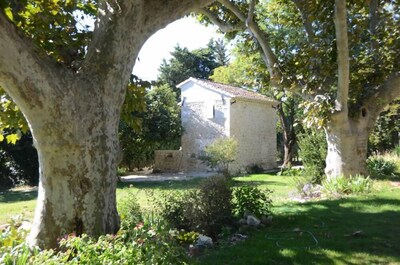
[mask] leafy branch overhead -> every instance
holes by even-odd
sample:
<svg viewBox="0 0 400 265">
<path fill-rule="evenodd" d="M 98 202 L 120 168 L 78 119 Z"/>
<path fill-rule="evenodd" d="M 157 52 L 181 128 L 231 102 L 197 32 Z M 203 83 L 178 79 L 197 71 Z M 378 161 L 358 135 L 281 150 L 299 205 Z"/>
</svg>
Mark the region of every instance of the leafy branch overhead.
<svg viewBox="0 0 400 265">
<path fill-rule="evenodd" d="M 309 100 L 305 104 L 308 110 L 318 109 L 310 113 L 325 113 L 324 121 L 336 111 L 346 111 L 348 107 L 350 116 L 356 116 L 365 104 L 379 97 L 383 103 L 371 111 L 375 116 L 394 98 L 400 96 L 399 74 L 400 66 L 395 54 L 400 49 L 399 6 L 395 1 L 371 1 L 367 4 L 350 1 L 346 5 L 345 1 L 330 1 L 326 2 L 301 0 L 245 1 L 236 1 L 220 0 L 200 11 L 199 20 L 206 24 L 214 24 L 230 38 L 234 38 L 246 44 L 249 49 L 258 50 L 265 64 L 270 85 L 275 89 L 292 91 Z M 318 103 L 322 97 L 327 99 L 328 105 Z M 391 98 L 384 95 L 390 94 Z"/>
</svg>

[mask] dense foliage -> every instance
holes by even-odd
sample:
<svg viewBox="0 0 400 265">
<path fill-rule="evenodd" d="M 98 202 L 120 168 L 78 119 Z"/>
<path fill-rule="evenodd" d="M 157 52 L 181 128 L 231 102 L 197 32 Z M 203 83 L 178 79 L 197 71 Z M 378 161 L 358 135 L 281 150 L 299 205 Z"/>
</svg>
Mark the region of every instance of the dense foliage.
<svg viewBox="0 0 400 265">
<path fill-rule="evenodd" d="M 235 215 L 239 217 L 243 217 L 246 213 L 254 215 L 260 218 L 264 216 L 267 216 L 271 214 L 271 210 L 272 202 L 269 196 L 271 192 L 270 190 L 262 190 L 255 186 L 246 185 L 244 186 L 240 186 L 233 189 L 233 210 Z"/>
<path fill-rule="evenodd" d="M 213 169 L 215 169 L 219 172 L 223 173 L 224 175 L 229 176 L 230 172 L 229 171 L 229 164 L 235 161 L 237 153 L 237 148 L 238 142 L 233 138 L 218 138 L 213 142 L 205 147 L 204 151 L 204 155 L 201 156 L 201 160 Z"/>
<path fill-rule="evenodd" d="M 215 69 L 219 66 L 226 64 L 228 60 L 226 56 L 226 50 L 223 41 L 215 41 L 211 39 L 206 48 L 201 48 L 190 51 L 177 45 L 171 53 L 172 58 L 168 60 L 164 59 L 159 68 L 159 75 L 157 81 L 157 83 L 170 86 L 176 93 L 178 99 L 180 95 L 180 91 L 175 87 L 181 82 L 191 77 L 202 79 L 208 79 Z"/>
<path fill-rule="evenodd" d="M 5 142 L 7 141 L 0 142 L 0 189 L 9 188 L 13 186 L 26 184 L 27 185 L 37 185 L 39 178 L 39 170 L 38 159 L 36 150 L 33 146 L 32 136 L 28 133 L 21 136 L 21 139 L 14 144 Z"/>
<path fill-rule="evenodd" d="M 346 195 L 355 194 L 370 193 L 373 188 L 373 183 L 371 179 L 367 177 L 356 175 L 357 176 L 346 177 L 342 176 L 337 178 L 333 178 L 322 181 L 323 190 L 328 196 L 337 197 Z"/>
<path fill-rule="evenodd" d="M 377 155 L 371 155 L 367 160 L 367 166 L 369 175 L 373 178 L 383 179 L 390 178 L 388 179 L 395 177 L 395 174 L 397 167 L 394 161 L 392 161 L 388 160 L 381 156 Z"/>
<path fill-rule="evenodd" d="M 394 148 L 400 141 L 400 99 L 397 99 L 389 105 L 387 109 L 383 112 L 380 115 L 376 122 L 374 129 L 369 137 L 369 152 L 381 152 L 388 151 Z"/>
<path fill-rule="evenodd" d="M 180 121 L 180 108 L 176 101 L 176 94 L 166 85 L 154 87 L 144 95 L 145 107 L 143 112 L 136 111 L 130 114 L 141 122 L 137 129 L 131 126 L 122 120 L 120 124 L 120 131 L 119 133 L 122 156 L 121 166 L 131 170 L 142 167 L 152 165 L 154 158 L 154 150 L 165 149 L 179 149 L 180 145 L 181 128 Z"/>
<path fill-rule="evenodd" d="M 327 145 L 325 135 L 322 131 L 309 131 L 308 132 L 301 134 L 298 141 L 299 147 L 299 154 L 303 164 L 304 168 L 303 174 L 309 178 L 312 183 L 321 183 L 324 175 L 324 170 L 326 165 L 325 162 L 327 151 Z"/>
</svg>

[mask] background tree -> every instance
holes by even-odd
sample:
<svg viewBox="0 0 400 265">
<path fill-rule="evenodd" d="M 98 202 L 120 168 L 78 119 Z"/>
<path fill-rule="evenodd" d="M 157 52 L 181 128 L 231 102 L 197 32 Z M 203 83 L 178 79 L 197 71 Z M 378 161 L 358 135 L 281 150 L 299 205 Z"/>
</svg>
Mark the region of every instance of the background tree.
<svg viewBox="0 0 400 265">
<path fill-rule="evenodd" d="M 395 146 L 400 145 L 400 99 L 397 99 L 388 106 L 388 108 L 383 111 L 378 118 L 373 131 L 369 137 L 369 152 L 382 152 L 392 150 Z"/>
<path fill-rule="evenodd" d="M 303 104 L 308 115 L 306 120 L 307 124 L 325 128 L 328 142 L 328 148 L 326 173 L 331 177 L 342 175 L 348 176 L 366 172 L 367 139 L 380 112 L 395 98 L 400 94 L 400 81 L 399 64 L 395 55 L 400 46 L 398 25 L 399 21 L 399 4 L 395 1 L 373 0 L 366 4 L 350 1 L 347 6 L 345 0 L 338 0 L 327 3 L 318 1 L 298 0 L 278 0 L 265 2 L 220 0 L 203 10 L 201 19 L 207 22 L 216 24 L 223 32 L 240 32 L 243 37 L 253 41 L 259 49 L 268 71 L 270 86 L 275 90 L 292 91 L 309 98 L 308 102 Z"/>
<path fill-rule="evenodd" d="M 30 244 L 47 248 L 55 246 L 59 236 L 73 232 L 77 234 L 86 233 L 93 236 L 117 232 L 119 225 L 119 219 L 116 207 L 116 181 L 117 155 L 119 150 L 118 135 L 119 118 L 124 100 L 128 80 L 141 46 L 156 31 L 193 10 L 211 2 L 206 0 L 188 1 L 151 1 L 135 0 L 99 1 L 97 6 L 95 1 L 49 1 L 28 0 L 24 1 L 1 1 L 0 24 L 0 85 L 12 98 L 21 110 L 29 124 L 38 153 L 40 168 L 40 177 L 38 201 L 33 226 L 28 239 Z M 77 30 L 76 10 L 96 15 L 95 30 L 87 33 Z M 78 44 L 80 39 L 84 45 Z"/>
<path fill-rule="evenodd" d="M 228 61 L 225 48 L 222 41 L 215 41 L 211 39 L 206 48 L 201 48 L 190 51 L 186 48 L 181 48 L 178 44 L 171 53 L 172 58 L 168 61 L 164 59 L 159 68 L 159 74 L 157 83 L 162 84 L 166 84 L 173 88 L 179 98 L 180 92 L 175 86 L 190 77 L 202 79 L 208 79 L 215 68 L 224 64 Z"/>
<path fill-rule="evenodd" d="M 120 136 L 122 155 L 122 166 L 126 167 L 130 170 L 152 165 L 154 158 L 154 151 L 161 149 L 179 149 L 180 145 L 181 130 L 180 115 L 180 107 L 176 102 L 176 95 L 168 85 L 164 85 L 154 87 L 146 93 L 145 98 L 146 107 L 144 112 L 132 113 L 135 117 L 142 119 L 140 128 L 133 128 L 127 124 L 124 120 L 121 121 L 120 130 Z"/>
<path fill-rule="evenodd" d="M 257 91 L 280 102 L 277 108 L 277 114 L 280 122 L 278 138 L 278 146 L 282 154 L 282 167 L 290 167 L 295 155 L 295 149 L 297 141 L 295 123 L 299 118 L 298 98 L 295 94 L 282 90 L 273 90 L 269 85 L 269 80 L 267 70 L 258 50 L 248 46 L 245 39 L 236 40 L 236 47 L 233 53 L 234 60 L 229 65 L 219 67 L 215 69 L 211 79 L 215 81 Z"/>
</svg>

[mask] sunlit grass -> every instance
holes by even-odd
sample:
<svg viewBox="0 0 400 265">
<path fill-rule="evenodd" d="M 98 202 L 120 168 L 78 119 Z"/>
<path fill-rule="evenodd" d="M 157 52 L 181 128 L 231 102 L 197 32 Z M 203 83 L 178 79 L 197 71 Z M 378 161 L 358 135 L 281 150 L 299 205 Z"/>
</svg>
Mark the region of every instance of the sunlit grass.
<svg viewBox="0 0 400 265">
<path fill-rule="evenodd" d="M 262 188 L 267 188 L 272 191 L 271 195 L 273 202 L 273 224 L 269 227 L 248 232 L 249 239 L 235 246 L 226 246 L 206 251 L 201 257 L 194 261 L 200 264 L 400 264 L 400 187 L 396 186 L 397 181 L 381 180 L 374 180 L 374 191 L 368 195 L 349 196 L 341 199 L 317 200 L 301 203 L 291 201 L 288 195 L 294 188 L 293 177 L 264 174 L 234 178 L 234 186 L 249 182 Z M 150 197 L 158 197 L 162 193 L 172 193 L 196 188 L 201 180 L 195 179 L 187 181 L 177 182 L 170 181 L 164 182 L 120 183 L 117 190 L 117 201 L 121 201 L 130 193 L 134 194 L 142 207 L 146 210 L 154 210 Z M 0 194 L 0 223 L 5 223 L 10 216 L 25 212 L 27 219 L 32 218 L 36 200 L 36 192 L 27 192 L 16 191 Z"/>
</svg>

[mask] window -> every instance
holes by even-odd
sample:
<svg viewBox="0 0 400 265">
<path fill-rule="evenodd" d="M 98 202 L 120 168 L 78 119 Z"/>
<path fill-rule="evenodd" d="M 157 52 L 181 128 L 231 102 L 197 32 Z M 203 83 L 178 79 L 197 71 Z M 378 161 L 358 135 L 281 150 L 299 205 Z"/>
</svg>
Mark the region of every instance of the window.
<svg viewBox="0 0 400 265">
<path fill-rule="evenodd" d="M 204 112 L 205 111 L 204 115 L 205 113 L 205 118 L 210 119 L 216 118 L 215 117 L 215 106 L 213 104 L 207 103 L 205 107 L 205 108 Z"/>
</svg>

